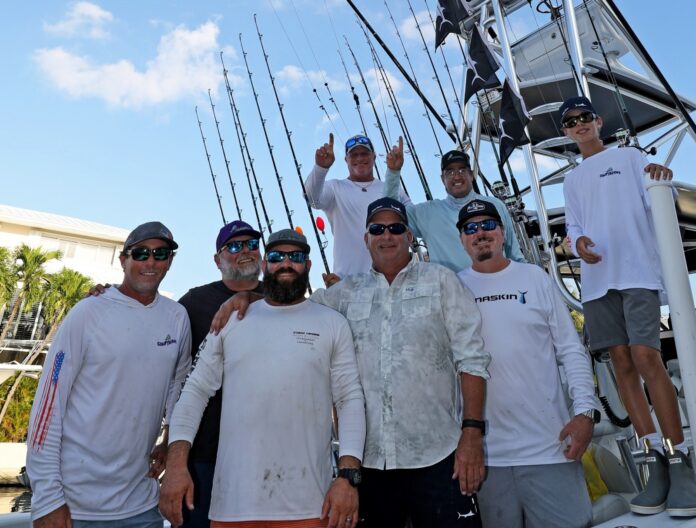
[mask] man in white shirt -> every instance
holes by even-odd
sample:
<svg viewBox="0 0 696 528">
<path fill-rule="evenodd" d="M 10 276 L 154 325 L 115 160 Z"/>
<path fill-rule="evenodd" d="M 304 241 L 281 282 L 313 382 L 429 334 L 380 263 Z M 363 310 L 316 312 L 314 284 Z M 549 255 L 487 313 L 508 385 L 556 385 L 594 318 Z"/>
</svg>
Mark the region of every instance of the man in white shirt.
<svg viewBox="0 0 696 528">
<path fill-rule="evenodd" d="M 262 267 L 264 274 L 264 299 L 251 306 L 245 320 L 231 319 L 219 335 L 209 335 L 197 357 L 195 366 L 186 383 L 171 419 L 170 445 L 160 507 L 163 514 L 176 526 L 182 523 L 182 497 L 188 509 L 192 507 L 193 484 L 185 463 L 208 399 L 223 387 L 219 443 L 209 516 L 212 528 L 232 526 L 252 521 L 263 521 L 265 526 L 285 526 L 292 522 L 307 528 L 331 527 L 354 528 L 358 521 L 358 486 L 365 435 L 364 401 L 350 328 L 345 318 L 339 313 L 305 299 L 311 262 L 308 257 L 310 249 L 304 236 L 290 229 L 275 232 L 268 238 Z M 340 445 L 338 478 L 331 483 L 331 441 L 332 405 L 336 405 Z"/>
<path fill-rule="evenodd" d="M 605 149 L 600 134 L 603 121 L 587 98 L 576 97 L 565 101 L 560 110 L 563 133 L 577 143 L 583 162 L 567 174 L 564 183 L 566 225 L 571 244 L 581 261 L 582 298 L 585 323 L 592 350 L 608 349 L 615 370 L 619 392 L 636 431 L 645 449 L 650 476 L 645 490 L 631 501 L 632 512 L 643 514 L 659 513 L 666 508 L 671 516 L 696 516 L 696 486 L 689 449 L 684 439 L 675 391 L 660 356 L 660 294 L 663 290 L 660 263 L 648 196 L 644 184 L 645 172 L 655 179 L 672 179 L 672 170 L 657 164 L 649 164 L 642 152 L 634 148 Z M 668 452 L 665 457 L 665 448 L 653 422 L 641 379 L 647 386 Z"/>
<path fill-rule="evenodd" d="M 461 209 L 456 227 L 461 232 L 461 241 L 472 261 L 472 267 L 459 273 L 460 279 L 473 293 L 482 318 L 482 335 L 486 350 L 491 354 L 485 411 L 488 430 L 485 439 L 487 476 L 478 494 L 483 526 L 543 528 L 584 528 L 591 524 L 592 511 L 580 459 L 592 437 L 593 423 L 599 416 L 589 359 L 578 337 L 569 313 L 556 288 L 542 269 L 534 265 L 512 261 L 506 257 L 504 249 L 504 228 L 498 209 L 489 201 L 473 200 Z M 563 367 L 573 405 L 573 419 L 569 415 L 558 366 Z"/>
<path fill-rule="evenodd" d="M 368 272 L 371 266 L 370 256 L 363 241 L 365 213 L 369 204 L 383 195 L 384 183 L 374 177 L 375 149 L 370 139 L 363 135 L 356 135 L 347 140 L 345 147 L 345 159 L 348 171 L 348 178 L 325 181 L 329 170 L 335 160 L 333 134 L 330 133 L 328 142 L 315 151 L 315 165 L 305 181 L 305 187 L 311 207 L 322 210 L 326 213 L 334 236 L 333 251 L 334 273 L 343 278 L 352 274 Z M 394 196 L 405 203 L 411 202 L 398 185 L 401 168 L 403 164 L 403 140 L 400 139 L 400 155 L 387 157 L 387 174 L 393 173 L 393 177 L 397 182 L 394 186 Z M 392 152 L 399 148 L 395 146 Z"/>
<path fill-rule="evenodd" d="M 169 230 L 159 222 L 149 222 L 136 228 L 129 235 L 119 258 L 125 275 L 121 285 L 79 302 L 65 318 L 49 350 L 31 414 L 28 438 L 27 469 L 33 490 L 32 517 L 35 528 L 78 528 L 92 525 L 135 528 L 155 528 L 164 525 L 157 508 L 159 484 L 154 475 L 148 475 L 148 463 L 165 414 L 170 414 L 190 366 L 190 325 L 185 309 L 177 303 L 158 294 L 158 287 L 169 269 L 178 246 Z"/>
</svg>

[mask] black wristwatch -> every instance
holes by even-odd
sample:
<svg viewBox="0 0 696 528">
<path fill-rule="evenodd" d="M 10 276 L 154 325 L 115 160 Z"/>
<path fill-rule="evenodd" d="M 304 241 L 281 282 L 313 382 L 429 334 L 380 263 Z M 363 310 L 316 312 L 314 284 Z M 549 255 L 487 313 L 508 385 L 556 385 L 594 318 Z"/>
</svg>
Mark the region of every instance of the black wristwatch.
<svg viewBox="0 0 696 528">
<path fill-rule="evenodd" d="M 593 424 L 596 424 L 600 422 L 601 418 L 601 414 L 599 410 L 595 409 L 590 409 L 590 410 L 580 413 L 576 416 L 584 416 L 592 420 Z"/>
<path fill-rule="evenodd" d="M 362 480 L 361 474 L 361 470 L 358 468 L 339 468 L 337 474 L 337 478 L 344 478 L 348 481 L 351 486 L 356 487 L 360 485 Z"/>
<path fill-rule="evenodd" d="M 462 429 L 467 428 L 476 428 L 480 430 L 482 435 L 486 435 L 486 426 L 485 421 L 473 419 L 464 419 L 462 422 Z"/>
</svg>

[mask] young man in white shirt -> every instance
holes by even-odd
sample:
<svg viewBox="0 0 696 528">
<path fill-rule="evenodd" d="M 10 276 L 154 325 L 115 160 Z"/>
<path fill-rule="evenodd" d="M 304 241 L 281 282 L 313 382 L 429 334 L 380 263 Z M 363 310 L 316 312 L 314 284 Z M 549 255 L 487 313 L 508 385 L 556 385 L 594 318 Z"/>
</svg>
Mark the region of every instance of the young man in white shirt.
<svg viewBox="0 0 696 528">
<path fill-rule="evenodd" d="M 504 249 L 505 232 L 498 209 L 488 201 L 474 199 L 461 209 L 457 225 L 463 246 L 472 260 L 472 267 L 460 272 L 459 277 L 473 293 L 482 318 L 481 334 L 491 359 L 484 418 L 488 426 L 485 442 L 487 476 L 478 494 L 483 526 L 542 528 L 585 528 L 591 524 L 592 511 L 580 460 L 592 436 L 593 422 L 599 418 L 599 403 L 595 396 L 589 359 L 578 337 L 569 313 L 558 292 L 544 271 L 537 266 L 507 259 Z M 563 367 L 573 405 L 572 419 L 566 404 L 559 367 Z"/>
<path fill-rule="evenodd" d="M 689 449 L 684 439 L 675 392 L 660 355 L 660 294 L 663 290 L 660 264 L 648 197 L 644 184 L 645 172 L 653 178 L 672 180 L 672 171 L 664 166 L 648 163 L 643 153 L 635 148 L 606 149 L 600 135 L 603 120 L 586 97 L 575 97 L 565 101 L 560 110 L 563 133 L 577 144 L 583 159 L 580 165 L 568 173 L 564 181 L 565 208 L 567 232 L 576 253 L 581 259 L 582 299 L 586 326 L 593 351 L 608 348 L 616 374 L 619 392 L 636 431 L 646 449 L 650 477 L 645 490 L 631 501 L 631 511 L 642 514 L 658 513 L 667 508 L 671 516 L 696 516 L 696 486 Z M 640 378 L 645 380 L 668 452 L 667 456 L 652 419 Z"/>
</svg>

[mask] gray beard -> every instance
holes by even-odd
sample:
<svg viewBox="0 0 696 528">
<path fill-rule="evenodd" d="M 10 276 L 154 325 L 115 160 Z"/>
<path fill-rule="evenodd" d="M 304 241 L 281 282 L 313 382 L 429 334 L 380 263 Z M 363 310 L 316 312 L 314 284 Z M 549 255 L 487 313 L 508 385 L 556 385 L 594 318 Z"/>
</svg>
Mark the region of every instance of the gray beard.
<svg viewBox="0 0 696 528">
<path fill-rule="evenodd" d="M 235 267 L 228 270 L 223 275 L 223 280 L 244 281 L 258 279 L 260 272 L 260 265 L 258 261 L 254 263 L 239 267 Z"/>
</svg>

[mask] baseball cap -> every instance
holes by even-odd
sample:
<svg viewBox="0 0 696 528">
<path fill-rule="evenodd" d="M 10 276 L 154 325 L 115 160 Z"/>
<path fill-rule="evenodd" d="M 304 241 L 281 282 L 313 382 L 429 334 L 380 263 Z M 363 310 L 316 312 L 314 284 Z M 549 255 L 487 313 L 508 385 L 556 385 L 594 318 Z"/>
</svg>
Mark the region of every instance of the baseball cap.
<svg viewBox="0 0 696 528">
<path fill-rule="evenodd" d="M 493 203 L 483 200 L 475 199 L 463 206 L 459 213 L 456 226 L 458 230 L 470 219 L 477 216 L 489 216 L 495 218 L 498 222 L 502 222 L 499 212 Z"/>
<path fill-rule="evenodd" d="M 261 234 L 250 225 L 242 220 L 236 220 L 223 226 L 220 230 L 216 240 L 216 252 L 219 252 L 226 242 L 234 237 L 246 235 L 259 239 L 261 238 Z"/>
<path fill-rule="evenodd" d="M 391 211 L 399 215 L 405 224 L 408 225 L 407 213 L 404 204 L 392 198 L 384 197 L 374 201 L 368 205 L 366 225 L 369 225 L 371 218 L 381 211 Z"/>
<path fill-rule="evenodd" d="M 150 239 L 159 239 L 167 242 L 170 248 L 175 250 L 178 248 L 178 244 L 173 240 L 173 236 L 170 230 L 160 222 L 156 221 L 152 221 L 140 225 L 133 230 L 128 236 L 124 244 L 124 250 L 126 250 L 138 243 Z"/>
<path fill-rule="evenodd" d="M 347 154 L 354 149 L 358 147 L 362 147 L 367 148 L 370 152 L 374 152 L 374 148 L 372 142 L 367 136 L 363 135 L 355 135 L 347 140 L 345 146 L 346 155 Z"/>
<path fill-rule="evenodd" d="M 577 97 L 573 97 L 566 100 L 559 109 L 561 122 L 567 113 L 572 110 L 583 110 L 591 112 L 595 114 L 597 113 L 589 99 L 583 96 L 579 96 Z"/>
<path fill-rule="evenodd" d="M 270 250 L 277 245 L 286 244 L 296 245 L 302 249 L 305 253 L 310 254 L 310 247 L 305 236 L 292 229 L 284 229 L 272 233 L 268 238 L 266 244 L 266 251 Z"/>
<path fill-rule="evenodd" d="M 469 156 L 465 153 L 459 150 L 451 150 L 443 155 L 441 161 L 441 170 L 445 170 L 449 164 L 456 162 L 460 162 L 464 163 L 468 167 L 470 167 L 470 160 Z"/>
</svg>

